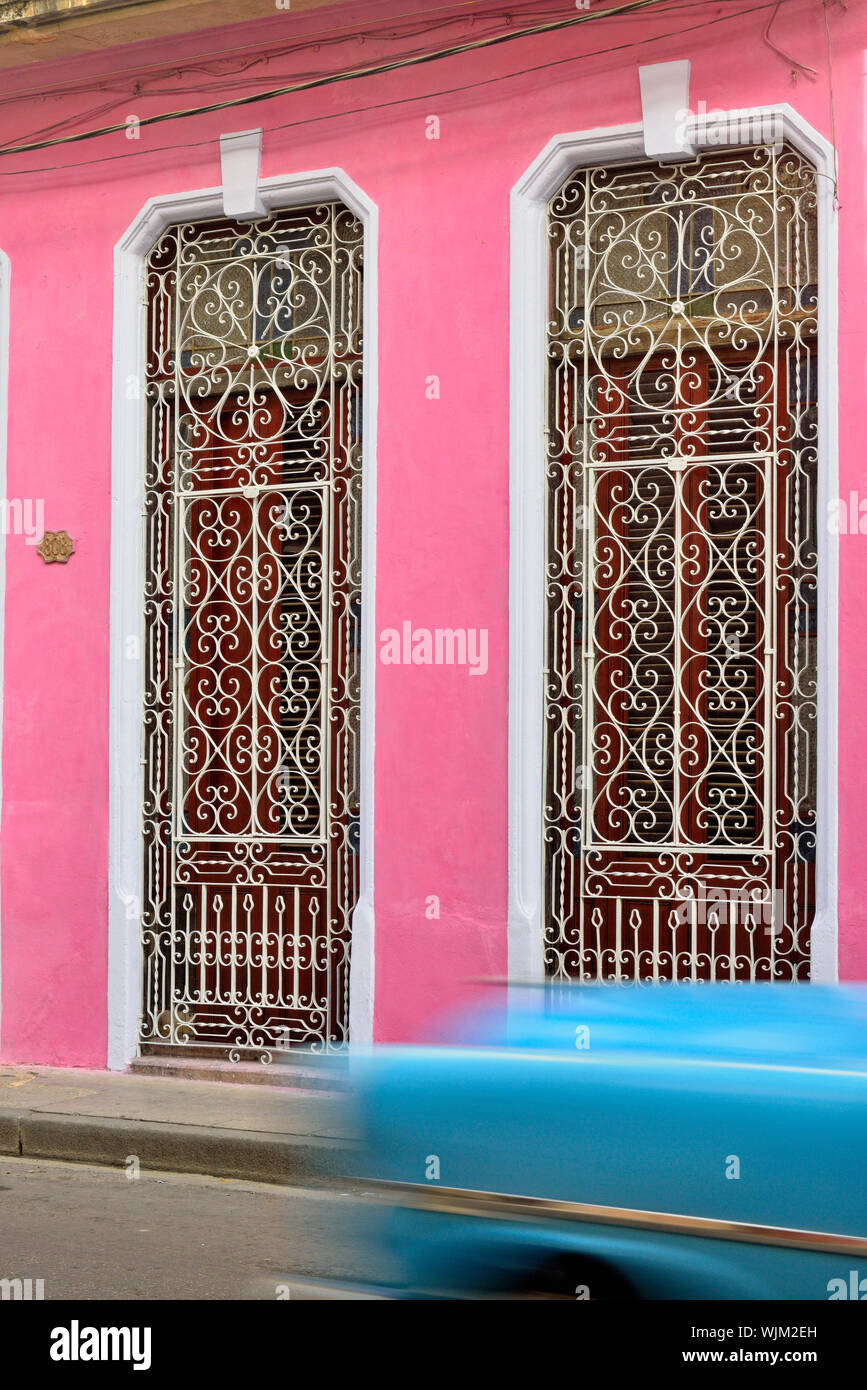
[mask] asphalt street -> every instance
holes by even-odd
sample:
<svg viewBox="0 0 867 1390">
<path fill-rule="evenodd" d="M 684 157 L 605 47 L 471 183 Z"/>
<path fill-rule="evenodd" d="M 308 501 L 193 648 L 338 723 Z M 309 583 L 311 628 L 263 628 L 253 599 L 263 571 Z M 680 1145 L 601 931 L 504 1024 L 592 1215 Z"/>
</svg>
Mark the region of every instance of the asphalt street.
<svg viewBox="0 0 867 1390">
<path fill-rule="evenodd" d="M 123 1170 L 48 1161 L 8 1158 L 0 1162 L 0 1278 L 44 1280 L 44 1299 L 201 1299 L 232 1300 L 284 1298 L 293 1274 L 320 1280 L 334 1275 L 362 1281 L 372 1276 L 369 1250 L 360 1246 L 356 1235 L 368 1216 L 362 1200 L 348 1193 L 204 1177 L 142 1171 L 138 1178 L 129 1178 Z"/>
</svg>

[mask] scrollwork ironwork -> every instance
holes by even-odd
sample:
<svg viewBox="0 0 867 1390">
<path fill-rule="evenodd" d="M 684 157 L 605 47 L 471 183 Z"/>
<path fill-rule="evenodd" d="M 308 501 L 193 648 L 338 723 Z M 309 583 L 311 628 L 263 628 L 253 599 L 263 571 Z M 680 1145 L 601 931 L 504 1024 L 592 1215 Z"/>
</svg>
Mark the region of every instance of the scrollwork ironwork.
<svg viewBox="0 0 867 1390">
<path fill-rule="evenodd" d="M 551 975 L 585 978 L 806 979 L 813 908 L 816 798 L 816 409 L 817 249 L 815 173 L 793 149 L 760 146 L 704 156 L 683 163 L 587 169 L 570 178 L 550 202 L 551 293 L 549 324 L 544 811 L 547 965 Z"/>
<path fill-rule="evenodd" d="M 296 1042 L 331 1045 L 345 1039 L 348 1019 L 349 920 L 357 892 L 361 443 L 362 325 L 362 227 L 346 207 L 325 204 L 278 213 L 254 223 L 218 222 L 170 227 L 147 259 L 149 448 L 146 475 L 144 786 L 145 896 L 141 922 L 145 968 L 142 1046 L 181 1045 L 270 1060 L 274 1048 Z"/>
</svg>

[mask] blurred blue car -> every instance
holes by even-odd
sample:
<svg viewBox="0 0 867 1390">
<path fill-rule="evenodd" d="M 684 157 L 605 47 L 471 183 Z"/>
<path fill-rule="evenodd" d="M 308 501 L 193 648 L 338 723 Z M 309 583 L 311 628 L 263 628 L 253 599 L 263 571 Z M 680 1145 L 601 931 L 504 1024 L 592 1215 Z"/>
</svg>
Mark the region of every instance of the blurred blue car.
<svg viewBox="0 0 867 1390">
<path fill-rule="evenodd" d="M 362 1175 L 375 1203 L 374 1237 L 403 1268 L 395 1284 L 366 1290 L 390 1297 L 556 1297 L 574 1299 L 867 1299 L 867 988 L 806 985 L 546 985 L 492 992 L 489 1003 L 470 1013 L 445 1044 L 433 1047 L 379 1046 L 358 1067 L 359 1118 L 365 1145 Z"/>
</svg>

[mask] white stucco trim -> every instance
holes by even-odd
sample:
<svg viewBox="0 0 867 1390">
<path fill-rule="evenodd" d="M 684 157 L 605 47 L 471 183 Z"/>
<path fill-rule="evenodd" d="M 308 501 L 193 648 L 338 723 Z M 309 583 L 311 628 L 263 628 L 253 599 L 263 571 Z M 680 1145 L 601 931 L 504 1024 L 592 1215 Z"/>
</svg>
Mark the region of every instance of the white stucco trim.
<svg viewBox="0 0 867 1390">
<path fill-rule="evenodd" d="M 263 132 L 262 127 L 254 129 L 220 135 L 221 174 L 222 178 L 223 210 L 226 216 L 245 220 L 263 215 L 264 207 L 259 190 L 259 185 Z"/>
<path fill-rule="evenodd" d="M 11 291 L 11 263 L 7 254 L 0 250 L 0 497 L 6 497 L 7 481 L 8 389 Z M 5 529 L 0 527 L 0 817 L 2 817 L 2 765 L 4 714 L 4 661 L 5 639 L 6 551 Z M 2 954 L 0 954 L 0 1028 L 2 1028 Z M 2 862 L 2 819 L 0 819 L 0 862 Z M 0 920 L 0 946 L 2 946 L 2 920 Z"/>
<path fill-rule="evenodd" d="M 689 105 L 690 75 L 690 59 L 639 66 L 638 70 L 642 109 L 642 122 L 645 152 L 648 158 L 663 160 L 681 159 L 695 152 L 683 138 L 681 123 Z"/>
<path fill-rule="evenodd" d="M 634 124 L 554 136 L 515 185 L 511 194 L 510 597 L 508 927 L 509 974 L 514 978 L 543 977 L 543 868 L 542 845 L 543 765 L 543 680 L 545 489 L 545 379 L 548 288 L 547 202 L 571 172 L 581 167 L 646 159 L 643 125 Z M 833 147 L 788 104 L 739 110 L 729 127 L 743 130 L 747 118 L 756 130 L 775 120 L 778 137 L 793 144 L 818 170 L 819 288 L 819 472 L 818 692 L 817 909 L 811 935 L 813 980 L 825 982 L 837 979 L 837 677 L 838 541 L 823 524 L 829 500 L 838 496 L 837 410 L 837 229 L 833 198 Z M 728 113 L 715 112 L 688 123 L 687 144 L 702 144 L 702 124 L 713 121 L 716 135 Z"/>
<path fill-rule="evenodd" d="M 222 187 L 150 198 L 118 242 L 114 254 L 115 305 L 114 317 L 111 516 L 109 909 L 108 924 L 108 1067 L 123 1069 L 137 1053 L 141 976 L 138 907 L 142 899 L 143 852 L 141 835 L 143 662 L 125 655 L 126 638 L 138 637 L 138 652 L 143 651 L 143 487 L 146 447 L 146 416 L 144 392 L 146 327 L 145 256 L 172 223 L 204 220 L 223 216 Z M 372 1039 L 374 971 L 373 860 L 374 689 L 376 664 L 375 613 L 378 208 L 342 169 L 332 169 L 267 178 L 257 185 L 265 211 L 340 199 L 361 220 L 364 230 L 364 307 L 362 505 L 362 672 L 360 822 L 360 892 L 353 916 L 350 991 L 350 1040 L 363 1043 Z"/>
</svg>

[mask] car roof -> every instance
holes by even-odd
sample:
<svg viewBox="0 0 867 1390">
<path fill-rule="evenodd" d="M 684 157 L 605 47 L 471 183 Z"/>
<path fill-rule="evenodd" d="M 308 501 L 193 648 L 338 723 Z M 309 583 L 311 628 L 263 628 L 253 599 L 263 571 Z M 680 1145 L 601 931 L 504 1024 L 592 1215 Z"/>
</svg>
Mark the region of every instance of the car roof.
<svg viewBox="0 0 867 1390">
<path fill-rule="evenodd" d="M 743 983 L 576 984 L 552 982 L 544 985 L 514 985 L 490 991 L 490 998 L 455 1019 L 445 1031 L 449 1041 L 467 1044 L 542 1049 L 641 1051 L 792 1062 L 795 1058 L 816 1066 L 867 1064 L 867 986 Z"/>
</svg>

